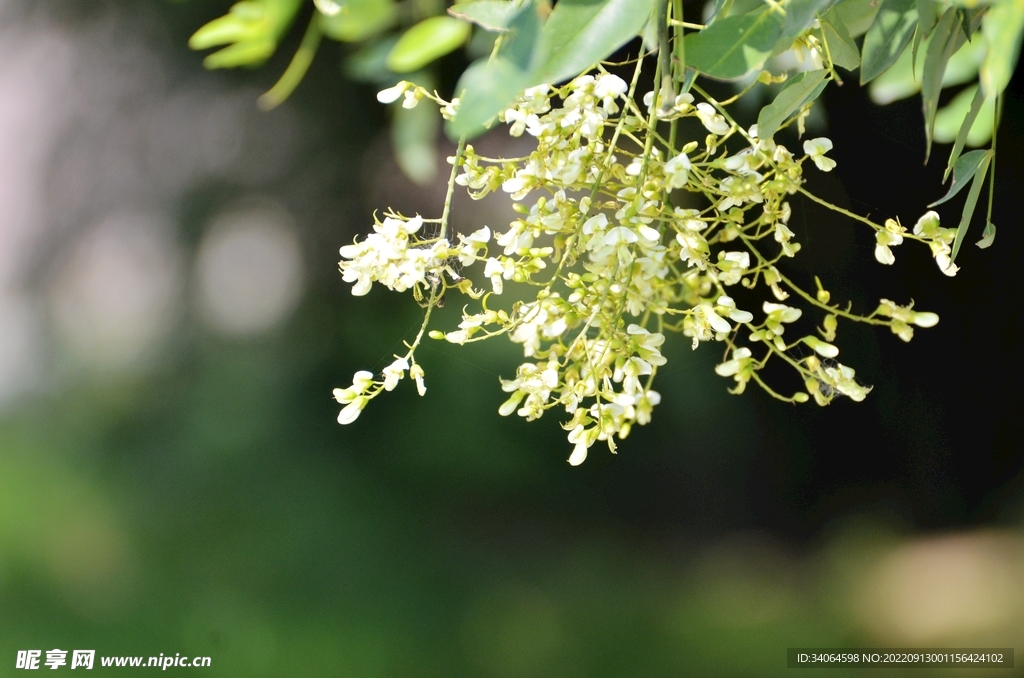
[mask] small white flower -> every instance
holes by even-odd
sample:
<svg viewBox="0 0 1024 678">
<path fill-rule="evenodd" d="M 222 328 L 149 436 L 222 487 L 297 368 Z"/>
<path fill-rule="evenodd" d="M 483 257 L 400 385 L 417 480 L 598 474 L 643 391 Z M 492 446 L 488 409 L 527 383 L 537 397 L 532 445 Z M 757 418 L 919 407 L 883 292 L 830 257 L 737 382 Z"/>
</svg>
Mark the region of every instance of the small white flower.
<svg viewBox="0 0 1024 678">
<path fill-rule="evenodd" d="M 442 117 L 446 120 L 453 120 L 457 114 L 460 102 L 460 98 L 454 97 L 451 102 L 442 107 L 441 111 Z"/>
<path fill-rule="evenodd" d="M 523 191 L 527 184 L 526 179 L 521 177 L 513 177 L 502 183 L 502 188 L 504 192 L 516 194 Z"/>
<path fill-rule="evenodd" d="M 424 372 L 422 368 L 419 364 L 413 364 L 410 370 L 410 377 L 415 380 L 417 391 L 420 396 L 424 396 L 426 392 L 426 387 L 424 381 Z"/>
<path fill-rule="evenodd" d="M 914 312 L 911 322 L 919 327 L 928 328 L 935 326 L 939 321 L 939 317 L 936 313 L 930 312 Z"/>
<path fill-rule="evenodd" d="M 892 265 L 895 261 L 895 256 L 887 245 L 877 244 L 874 251 L 876 260 L 880 263 L 886 265 Z"/>
<path fill-rule="evenodd" d="M 664 170 L 669 186 L 674 189 L 682 188 L 687 183 L 692 165 L 686 153 L 682 153 L 665 163 Z"/>
<path fill-rule="evenodd" d="M 753 321 L 753 316 L 750 312 L 741 310 L 736 307 L 735 302 L 731 297 L 723 295 L 718 298 L 716 305 L 721 308 L 721 312 L 727 314 L 731 320 L 741 323 L 747 323 Z"/>
<path fill-rule="evenodd" d="M 424 95 L 423 91 L 413 86 L 404 92 L 404 99 L 401 106 L 406 109 L 411 109 L 416 107 L 420 100 Z"/>
<path fill-rule="evenodd" d="M 465 330 L 457 330 L 445 334 L 445 339 L 450 343 L 462 345 L 468 340 L 468 332 Z"/>
<path fill-rule="evenodd" d="M 950 277 L 954 277 L 959 270 L 959 267 L 954 264 L 948 253 L 940 251 L 935 254 L 935 260 L 942 273 Z"/>
<path fill-rule="evenodd" d="M 401 81 L 392 87 L 380 91 L 377 95 L 377 100 L 381 103 L 386 104 L 390 104 L 396 101 L 411 88 L 414 87 L 413 83 L 406 81 Z"/>
<path fill-rule="evenodd" d="M 384 380 L 384 389 L 391 392 L 397 385 L 400 380 L 404 377 L 405 371 L 409 369 L 409 364 L 406 358 L 396 357 L 395 361 L 383 370 Z"/>
<path fill-rule="evenodd" d="M 369 400 L 366 396 L 359 396 L 353 400 L 342 409 L 338 417 L 338 423 L 344 425 L 351 423 L 357 419 L 359 415 L 366 405 Z"/>
<path fill-rule="evenodd" d="M 913 229 L 914 235 L 923 235 L 926 237 L 934 237 L 937 233 L 940 226 L 940 216 L 934 211 L 928 211 L 918 219 Z"/>
<path fill-rule="evenodd" d="M 337 15 L 342 10 L 342 6 L 333 0 L 314 0 L 314 4 L 319 11 L 326 16 L 331 17 Z"/>
<path fill-rule="evenodd" d="M 597 77 L 593 90 L 594 96 L 601 99 L 608 97 L 616 97 L 625 94 L 628 90 L 627 83 L 621 78 L 613 74 L 605 73 Z"/>
<path fill-rule="evenodd" d="M 839 349 L 834 345 L 821 340 L 813 336 L 808 336 L 803 338 L 804 343 L 821 356 L 827 358 L 833 358 L 837 357 L 839 353 Z"/>
<path fill-rule="evenodd" d="M 783 324 L 795 322 L 802 316 L 802 310 L 782 304 L 772 303 L 767 301 L 763 303 L 763 311 L 767 314 L 766 327 L 776 335 L 780 335 L 784 334 L 784 328 Z"/>
<path fill-rule="evenodd" d="M 568 460 L 568 463 L 573 466 L 580 466 L 585 460 L 588 453 L 588 449 L 586 443 L 582 441 L 576 444 Z"/>
<path fill-rule="evenodd" d="M 895 261 L 895 257 L 890 248 L 892 246 L 897 246 L 903 243 L 902 227 L 892 220 L 886 221 L 886 228 L 876 232 L 876 236 L 875 259 L 881 263 L 887 265 L 892 265 Z"/>
<path fill-rule="evenodd" d="M 505 267 L 496 259 L 492 257 L 488 259 L 485 266 L 484 275 L 490 278 L 492 285 L 492 289 L 495 294 L 501 294 L 503 290 L 502 274 L 504 273 Z"/>
<path fill-rule="evenodd" d="M 573 466 L 578 466 L 584 462 L 587 456 L 589 446 L 593 443 L 593 438 L 582 424 L 578 424 L 568 435 L 568 441 L 575 445 L 574 449 L 567 461 Z"/>
<path fill-rule="evenodd" d="M 719 375 L 724 377 L 736 375 L 749 361 L 752 354 L 748 348 L 743 347 L 734 350 L 732 359 L 726 361 L 716 366 L 714 371 Z"/>
<path fill-rule="evenodd" d="M 711 305 L 706 303 L 698 305 L 697 310 L 704 316 L 709 326 L 717 332 L 724 333 L 730 332 L 732 329 L 731 325 L 724 319 L 719 316 Z"/>
<path fill-rule="evenodd" d="M 821 171 L 828 172 L 836 167 L 836 162 L 823 155 L 834 148 L 831 140 L 825 137 L 819 137 L 814 139 L 806 140 L 803 145 L 804 151 Z"/>
<path fill-rule="evenodd" d="M 729 132 L 730 126 L 723 116 L 717 113 L 713 106 L 705 102 L 697 103 L 697 115 L 706 129 L 712 133 L 721 136 Z"/>
<path fill-rule="evenodd" d="M 717 265 L 720 272 L 719 278 L 723 285 L 734 285 L 738 283 L 750 267 L 750 256 L 748 252 L 744 251 L 732 251 L 730 252 L 719 253 L 719 260 Z"/>
</svg>

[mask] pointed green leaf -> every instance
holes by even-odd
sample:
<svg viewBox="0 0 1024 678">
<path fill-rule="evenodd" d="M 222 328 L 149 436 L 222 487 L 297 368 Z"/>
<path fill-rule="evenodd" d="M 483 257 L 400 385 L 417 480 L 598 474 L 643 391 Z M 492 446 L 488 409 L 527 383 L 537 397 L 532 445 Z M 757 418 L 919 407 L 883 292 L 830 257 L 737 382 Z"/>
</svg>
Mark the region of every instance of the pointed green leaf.
<svg viewBox="0 0 1024 678">
<path fill-rule="evenodd" d="M 730 13 L 733 4 L 733 0 L 714 0 L 712 10 L 705 23 L 705 25 L 709 26 L 719 19 L 727 17 Z"/>
<path fill-rule="evenodd" d="M 918 59 L 916 66 L 912 65 L 912 53 L 905 49 L 898 59 L 884 72 L 876 78 L 872 80 L 869 86 L 869 94 L 872 101 L 877 104 L 884 105 L 912 96 L 920 91 L 920 81 L 923 68 L 923 61 Z"/>
<path fill-rule="evenodd" d="M 938 22 L 940 17 L 939 8 L 939 4 L 934 0 L 916 0 L 918 13 L 919 31 L 923 37 L 927 37 Z"/>
<path fill-rule="evenodd" d="M 194 33 L 188 42 L 190 49 L 201 50 L 221 45 L 228 45 L 222 49 L 206 57 L 203 64 L 207 68 L 226 68 L 257 65 L 266 61 L 275 51 L 279 40 L 291 25 L 303 0 L 244 0 L 233 5 L 227 14 L 208 23 Z"/>
<path fill-rule="evenodd" d="M 970 105 L 962 120 L 943 177 L 943 182 L 945 182 L 959 158 L 970 131 L 985 99 L 984 94 L 980 87 L 976 86 L 964 91 L 971 99 Z M 970 94 L 970 89 L 974 90 L 974 95 Z M 953 106 L 955 102 L 951 102 L 948 108 Z M 958 97 L 966 100 L 967 97 Z"/>
<path fill-rule="evenodd" d="M 920 91 L 924 73 L 924 61 L 919 59 L 914 69 L 911 68 L 911 53 L 906 49 L 890 68 L 871 82 L 869 88 L 871 98 L 876 104 L 884 105 L 913 95 Z M 948 61 L 942 81 L 942 88 L 965 83 L 976 79 L 978 68 L 985 53 L 984 39 L 978 37 L 958 50 Z M 927 52 L 931 41 L 930 37 L 923 41 L 922 45 Z M 951 142 L 956 133 L 955 129 L 947 138 Z"/>
<path fill-rule="evenodd" d="M 953 170 L 953 182 L 947 194 L 941 199 L 930 204 L 929 207 L 935 207 L 948 201 L 957 195 L 967 184 L 983 164 L 987 166 L 991 151 L 980 149 L 962 155 L 956 163 Z"/>
<path fill-rule="evenodd" d="M 975 245 L 981 249 L 986 249 L 993 244 L 996 233 L 996 226 L 990 222 L 988 222 L 983 232 L 983 237 Z"/>
<path fill-rule="evenodd" d="M 437 158 L 436 139 L 440 126 L 440 119 L 435 110 L 423 105 L 410 109 L 395 105 L 391 128 L 391 137 L 396 159 L 404 174 L 417 184 L 426 186 L 437 175 Z"/>
<path fill-rule="evenodd" d="M 982 162 L 974 174 L 970 190 L 962 212 L 962 217 L 952 246 L 951 261 L 955 261 L 960 248 L 965 237 L 975 210 L 982 186 L 983 186 L 992 155 L 992 151 L 984 151 Z"/>
<path fill-rule="evenodd" d="M 464 71 L 457 84 L 456 91 L 461 93 L 459 108 L 456 116 L 448 125 L 449 136 L 456 139 L 465 135 L 471 138 L 483 132 L 488 121 L 513 102 L 516 96 L 525 88 L 528 74 L 517 68 L 507 60 L 502 58 L 496 58 L 491 60 L 483 59 L 473 63 Z"/>
<path fill-rule="evenodd" d="M 394 0 L 351 0 L 336 14 L 330 16 L 322 15 L 325 35 L 334 40 L 345 42 L 362 42 L 381 33 L 391 27 L 395 21 L 397 13 Z"/>
<path fill-rule="evenodd" d="M 851 37 L 856 38 L 866 33 L 874 21 L 881 4 L 878 0 L 841 0 L 829 11 L 835 14 L 838 21 L 832 22 L 836 24 L 842 23 Z"/>
<path fill-rule="evenodd" d="M 471 32 L 471 25 L 467 22 L 445 16 L 435 16 L 424 20 L 410 28 L 401 36 L 387 57 L 386 64 L 389 68 L 397 73 L 406 73 L 418 70 L 442 56 L 451 52 L 466 42 Z"/>
<path fill-rule="evenodd" d="M 817 98 L 828 82 L 824 79 L 828 71 L 823 69 L 812 71 L 802 72 L 790 80 L 771 103 L 762 108 L 758 117 L 758 137 L 762 139 L 771 138 L 787 118 L 801 108 L 804 104 Z"/>
<path fill-rule="evenodd" d="M 752 13 L 720 19 L 704 30 L 685 36 L 685 46 L 688 65 L 709 76 L 721 79 L 735 79 L 761 67 L 771 53 L 783 30 L 784 24 L 782 17 L 767 7 Z"/>
<path fill-rule="evenodd" d="M 448 14 L 456 18 L 474 23 L 489 31 L 502 32 L 506 31 L 510 22 L 519 8 L 515 4 L 506 0 L 477 0 L 473 2 L 456 4 L 448 8 Z"/>
<path fill-rule="evenodd" d="M 834 64 L 850 71 L 856 70 L 860 65 L 860 53 L 855 43 L 849 34 L 844 24 L 836 18 L 835 12 L 830 10 L 821 21 L 821 31 Z"/>
<path fill-rule="evenodd" d="M 537 7 L 531 3 L 523 6 L 509 24 L 509 30 L 503 41 L 497 56 L 506 60 L 528 76 L 536 71 L 544 55 L 541 35 L 544 25 L 543 21 Z"/>
<path fill-rule="evenodd" d="M 560 0 L 555 6 L 541 34 L 541 49 L 544 59 L 531 78 L 533 84 L 556 83 L 575 76 L 611 54 L 642 31 L 653 10 L 655 0 Z"/>
<path fill-rule="evenodd" d="M 1008 0 L 992 6 L 985 15 L 982 21 L 982 32 L 989 46 L 988 52 L 980 69 L 980 78 L 982 87 L 987 95 L 1001 93 L 1006 87 L 1016 67 L 1020 50 L 1022 34 L 1024 30 L 1024 3 L 1017 0 Z"/>
<path fill-rule="evenodd" d="M 825 12 L 836 0 L 790 0 L 785 6 L 785 23 L 782 33 L 776 43 L 773 53 L 778 54 L 789 49 L 795 39 L 812 25 L 819 13 Z"/>
<path fill-rule="evenodd" d="M 697 70 L 687 65 L 682 85 L 679 92 L 683 94 L 689 93 L 698 74 Z"/>
<path fill-rule="evenodd" d="M 952 55 L 966 40 L 958 21 L 958 8 L 950 7 L 945 12 L 935 27 L 928 44 L 921 82 L 923 114 L 924 114 L 926 141 L 926 163 L 930 155 L 935 118 L 947 63 Z"/>
<path fill-rule="evenodd" d="M 918 19 L 916 0 L 884 0 L 880 9 L 866 35 L 862 49 L 861 84 L 866 84 L 889 68 L 903 52 L 914 33 Z"/>
<path fill-rule="evenodd" d="M 961 12 L 961 25 L 968 40 L 972 39 L 975 34 L 980 27 L 982 19 L 987 10 L 983 7 L 977 8 L 964 8 Z"/>
<path fill-rule="evenodd" d="M 496 115 L 510 104 L 523 89 L 531 84 L 530 79 L 537 59 L 538 45 L 542 24 L 534 5 L 525 5 L 509 23 L 509 28 L 498 54 L 491 58 L 479 58 L 464 71 L 455 88 L 455 94 L 460 100 L 458 112 L 453 120 L 447 124 L 447 133 L 453 138 L 476 136 L 486 129 L 485 125 Z"/>
</svg>

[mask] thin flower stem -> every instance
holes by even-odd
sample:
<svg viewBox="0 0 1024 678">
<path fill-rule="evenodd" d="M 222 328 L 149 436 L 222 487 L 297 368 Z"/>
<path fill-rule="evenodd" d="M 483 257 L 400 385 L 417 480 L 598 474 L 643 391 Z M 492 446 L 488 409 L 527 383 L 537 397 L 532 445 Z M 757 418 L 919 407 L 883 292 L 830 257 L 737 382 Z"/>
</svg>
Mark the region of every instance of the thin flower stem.
<svg viewBox="0 0 1024 678">
<path fill-rule="evenodd" d="M 758 385 L 772 397 L 781 401 L 788 402 L 795 402 L 795 397 L 787 397 L 778 393 L 768 386 L 766 382 L 764 382 L 756 372 L 752 372 L 751 375 L 752 379 L 757 382 Z"/>
<path fill-rule="evenodd" d="M 853 321 L 876 325 L 889 326 L 889 322 L 869 316 L 860 316 L 830 305 L 821 302 L 815 297 L 805 291 L 780 272 L 776 272 L 782 282 L 799 296 L 816 307 L 829 313 L 846 318 Z M 739 237 L 762 264 L 770 265 L 757 248 L 755 248 L 749 237 L 741 234 Z"/>
<path fill-rule="evenodd" d="M 833 211 L 837 212 L 855 220 L 860 221 L 871 226 L 877 230 L 882 230 L 884 227 L 876 223 L 865 217 L 835 205 L 814 195 L 802 187 L 798 187 L 798 191 L 815 202 Z"/>
<path fill-rule="evenodd" d="M 439 239 L 444 239 L 448 228 L 451 203 L 453 196 L 456 176 L 458 172 L 459 164 L 465 149 L 466 141 L 466 137 L 464 134 L 460 139 L 454 160 L 448 183 L 440 225 Z"/>
</svg>

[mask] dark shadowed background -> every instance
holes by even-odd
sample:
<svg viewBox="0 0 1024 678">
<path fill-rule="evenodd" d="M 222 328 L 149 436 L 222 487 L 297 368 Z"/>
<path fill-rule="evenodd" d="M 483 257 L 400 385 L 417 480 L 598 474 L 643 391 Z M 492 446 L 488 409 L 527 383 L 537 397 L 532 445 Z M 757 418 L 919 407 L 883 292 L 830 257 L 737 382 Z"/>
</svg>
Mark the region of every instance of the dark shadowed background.
<svg viewBox="0 0 1024 678">
<path fill-rule="evenodd" d="M 355 299 L 337 272 L 338 247 L 369 229 L 374 208 L 439 214 L 444 186 L 416 187 L 400 175 L 388 149 L 385 112 L 369 89 L 341 77 L 339 46 L 326 45 L 290 102 L 266 114 L 254 102 L 285 67 L 297 35 L 262 70 L 207 73 L 185 43 L 192 31 L 227 8 L 222 2 L 7 1 L 0 3 L 0 630 L 0 675 L 10 675 L 19 649 L 95 649 L 98 655 L 208 655 L 211 668 L 168 670 L 215 676 L 755 676 L 783 674 L 787 646 L 1024 646 L 1024 394 L 1021 389 L 1023 103 L 1018 76 L 999 135 L 994 247 L 984 251 L 965 243 L 956 279 L 942 276 L 924 247 L 901 245 L 892 268 L 874 262 L 871 232 L 797 200 L 791 225 L 804 248 L 789 270 L 805 283 L 816 272 L 836 298 L 868 311 L 883 297 L 939 313 L 942 322 L 905 344 L 887 331 L 840 326 L 842 357 L 873 390 L 866 402 L 794 407 L 773 401 L 755 388 L 736 397 L 713 371 L 719 350 L 670 336 L 653 423 L 631 434 L 614 457 L 597 446 L 579 469 L 566 464 L 569 448 L 556 418 L 532 423 L 498 417 L 499 375 L 511 376 L 521 354 L 506 342 L 460 348 L 432 341 L 420 352 L 430 392 L 422 399 L 408 383 L 376 400 L 351 427 L 339 427 L 331 388 L 348 385 L 355 369 L 380 369 L 420 322 L 413 299 L 380 289 Z M 945 146 L 926 167 L 919 100 L 876 108 L 852 79 L 824 96 L 837 170 L 808 176 L 812 190 L 855 211 L 911 223 L 940 195 Z M 456 203 L 456 227 L 464 232 L 508 218 L 499 200 Z M 947 227 L 958 220 L 961 198 L 939 210 Z M 447 306 L 438 326 L 454 328 L 460 309 Z M 499 150 L 513 143 L 499 135 L 481 142 Z"/>
</svg>

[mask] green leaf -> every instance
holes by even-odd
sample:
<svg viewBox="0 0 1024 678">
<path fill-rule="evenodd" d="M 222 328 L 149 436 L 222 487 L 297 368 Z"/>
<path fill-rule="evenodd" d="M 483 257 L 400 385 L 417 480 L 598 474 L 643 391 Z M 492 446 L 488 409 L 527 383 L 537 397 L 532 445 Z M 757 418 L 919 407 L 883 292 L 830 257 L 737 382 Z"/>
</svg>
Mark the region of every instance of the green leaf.
<svg viewBox="0 0 1024 678">
<path fill-rule="evenodd" d="M 467 41 L 472 29 L 468 22 L 445 16 L 435 16 L 424 20 L 409 29 L 403 34 L 387 57 L 386 64 L 390 69 L 398 73 L 406 73 L 418 70 L 442 56 L 456 49 Z"/>
<path fill-rule="evenodd" d="M 872 24 L 879 10 L 881 3 L 877 0 L 841 0 L 829 10 L 839 19 L 834 24 L 843 24 L 851 38 L 856 38 L 866 33 Z"/>
<path fill-rule="evenodd" d="M 789 49 L 796 38 L 810 27 L 820 12 L 824 12 L 836 0 L 790 0 L 785 6 L 785 25 L 781 34 L 776 43 L 773 53 L 778 54 Z"/>
<path fill-rule="evenodd" d="M 921 81 L 922 99 L 926 139 L 926 163 L 930 155 L 935 118 L 938 108 L 938 102 L 947 63 L 952 55 L 966 40 L 958 21 L 958 10 L 950 6 L 935 27 L 928 44 Z"/>
<path fill-rule="evenodd" d="M 986 11 L 984 7 L 974 9 L 968 9 L 966 8 L 961 11 L 961 24 L 963 29 L 969 40 L 972 39 L 978 29 L 981 25 L 981 21 Z"/>
<path fill-rule="evenodd" d="M 988 52 L 980 69 L 981 85 L 987 95 L 1000 94 L 1008 84 L 1017 64 L 1024 27 L 1024 3 L 1014 0 L 1007 0 L 992 6 L 985 15 L 982 21 L 982 32 L 989 46 Z"/>
<path fill-rule="evenodd" d="M 459 108 L 455 117 L 448 125 L 449 137 L 458 138 L 464 135 L 471 138 L 484 131 L 488 122 L 503 109 L 507 107 L 524 88 L 529 74 L 521 70 L 505 59 L 496 58 L 491 60 L 482 59 L 472 64 L 464 71 L 457 84 L 456 92 L 461 92 Z"/>
<path fill-rule="evenodd" d="M 771 103 L 762 108 L 758 117 L 758 137 L 762 139 L 771 138 L 787 118 L 808 102 L 815 100 L 827 84 L 825 78 L 827 71 L 823 69 L 813 71 L 803 72 L 791 79 Z"/>
<path fill-rule="evenodd" d="M 993 244 L 996 233 L 996 228 L 994 224 L 990 222 L 988 222 L 983 232 L 983 237 L 975 245 L 981 249 L 986 249 Z"/>
<path fill-rule="evenodd" d="M 934 0 L 916 0 L 916 4 L 918 12 L 919 32 L 923 38 L 928 36 L 939 21 L 940 16 L 939 9 L 939 4 Z"/>
<path fill-rule="evenodd" d="M 560 0 L 555 6 L 541 33 L 541 53 L 545 57 L 531 78 L 532 84 L 556 83 L 577 75 L 611 54 L 642 31 L 653 10 L 654 0 Z"/>
<path fill-rule="evenodd" d="M 704 30 L 685 36 L 685 46 L 688 65 L 709 76 L 721 79 L 737 79 L 761 67 L 772 52 L 784 28 L 784 22 L 779 14 L 767 7 L 752 13 L 720 19 Z"/>
<path fill-rule="evenodd" d="M 705 21 L 705 25 L 709 26 L 719 19 L 724 18 L 729 15 L 733 4 L 733 0 L 714 0 L 712 10 Z"/>
<path fill-rule="evenodd" d="M 950 257 L 951 261 L 955 261 L 960 248 L 965 237 L 975 210 L 981 189 L 984 183 L 992 155 L 992 151 L 981 151 L 984 155 L 980 165 L 974 173 L 971 188 L 964 206 L 961 219 L 954 240 Z"/>
<path fill-rule="evenodd" d="M 987 166 L 991 151 L 987 150 L 977 150 L 962 155 L 955 164 L 953 171 L 953 182 L 947 194 L 939 200 L 930 204 L 929 207 L 935 207 L 948 201 L 954 197 L 960 192 L 983 165 Z"/>
<path fill-rule="evenodd" d="M 906 49 L 896 62 L 885 72 L 870 83 L 870 97 L 876 103 L 882 105 L 911 96 L 920 91 L 924 73 L 924 60 L 918 60 L 915 70 L 911 68 L 911 54 Z M 979 37 L 966 44 L 949 59 L 942 81 L 942 86 L 946 87 L 971 81 L 976 78 L 979 66 L 985 52 L 984 40 Z M 922 45 L 927 50 L 932 38 L 926 38 Z M 949 142 L 955 135 L 955 129 L 949 136 Z"/>
<path fill-rule="evenodd" d="M 509 28 L 498 54 L 491 58 L 479 58 L 464 71 L 455 88 L 455 95 L 461 99 L 456 117 L 446 125 L 449 136 L 456 139 L 463 136 L 472 137 L 484 131 L 488 122 L 511 103 L 522 90 L 529 85 L 537 57 L 537 47 L 541 30 L 541 22 L 534 5 L 525 5 L 509 23 Z"/>
<path fill-rule="evenodd" d="M 508 61 L 529 76 L 536 71 L 543 57 L 543 45 L 541 39 L 541 34 L 545 24 L 537 7 L 531 4 L 525 4 L 509 24 L 509 34 L 505 36 L 498 56 Z"/>
<path fill-rule="evenodd" d="M 353 53 L 343 62 L 342 68 L 345 76 L 353 80 L 388 86 L 395 84 L 397 80 L 396 76 L 385 65 L 386 58 L 397 41 L 397 37 L 390 37 L 373 42 Z"/>
<path fill-rule="evenodd" d="M 888 69 L 902 53 L 913 35 L 918 19 L 916 0 L 884 0 L 880 9 L 866 35 L 862 49 L 861 84 L 866 84 Z"/>
<path fill-rule="evenodd" d="M 965 143 L 985 99 L 984 93 L 978 85 L 966 90 L 947 106 L 943 111 L 951 111 L 950 128 L 954 124 L 959 108 L 963 108 L 961 102 L 970 100 L 969 106 L 960 117 L 960 122 L 953 149 L 952 149 L 942 181 L 945 182 L 959 158 Z M 936 140 L 941 142 L 945 141 L 939 137 L 940 132 L 937 116 L 936 123 Z"/>
<path fill-rule="evenodd" d="M 266 61 L 275 51 L 279 40 L 291 25 L 302 0 L 245 0 L 232 6 L 227 15 L 218 18 L 204 25 L 191 36 L 188 46 L 195 51 L 222 45 L 228 46 L 205 57 L 204 66 L 211 69 L 258 65 Z"/>
<path fill-rule="evenodd" d="M 448 14 L 456 18 L 474 23 L 489 31 L 502 32 L 507 30 L 510 22 L 519 8 L 514 3 L 506 0 L 478 0 L 474 2 L 460 3 L 448 8 Z"/>
<path fill-rule="evenodd" d="M 821 29 L 823 38 L 827 44 L 830 55 L 834 64 L 850 71 L 856 70 L 860 65 L 860 54 L 856 44 L 850 36 L 845 26 L 836 16 L 833 10 L 830 10 L 821 21 Z"/>
<path fill-rule="evenodd" d="M 377 35 L 391 27 L 396 18 L 396 8 L 394 0 L 348 0 L 336 14 L 329 16 L 323 14 L 324 34 L 335 40 L 345 42 L 361 42 Z"/>
<path fill-rule="evenodd" d="M 837 0 L 791 0 L 785 4 L 785 24 L 772 52 L 773 55 L 777 55 L 792 47 L 794 41 L 802 33 L 811 27 L 819 12 L 824 11 Z"/>
<path fill-rule="evenodd" d="M 400 106 L 394 106 L 394 115 L 391 127 L 391 137 L 396 159 L 404 174 L 419 185 L 429 184 L 437 174 L 437 160 L 436 139 L 440 126 L 440 119 L 436 112 L 428 106 L 423 105 L 410 109 Z"/>
</svg>

